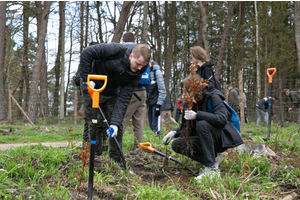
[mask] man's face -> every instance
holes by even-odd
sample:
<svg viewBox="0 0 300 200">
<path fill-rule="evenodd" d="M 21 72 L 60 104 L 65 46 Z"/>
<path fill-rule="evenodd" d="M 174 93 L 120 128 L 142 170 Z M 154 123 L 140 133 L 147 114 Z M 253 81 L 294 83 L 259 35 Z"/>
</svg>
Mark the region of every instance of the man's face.
<svg viewBox="0 0 300 200">
<path fill-rule="evenodd" d="M 134 59 L 133 54 L 130 54 L 129 58 L 130 62 L 130 68 L 132 72 L 136 72 L 140 70 L 145 66 L 149 63 L 148 62 L 144 60 L 145 59 L 141 56 L 137 57 L 139 58 L 135 58 Z"/>
</svg>

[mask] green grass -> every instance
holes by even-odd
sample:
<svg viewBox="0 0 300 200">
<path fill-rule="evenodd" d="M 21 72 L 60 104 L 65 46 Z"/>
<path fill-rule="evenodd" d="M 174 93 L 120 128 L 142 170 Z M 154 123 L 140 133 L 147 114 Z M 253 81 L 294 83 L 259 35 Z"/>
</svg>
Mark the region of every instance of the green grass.
<svg viewBox="0 0 300 200">
<path fill-rule="evenodd" d="M 286 124 L 282 127 L 272 123 L 270 134 L 270 139 L 266 142 L 272 148 L 291 158 L 276 165 L 272 164 L 268 158 L 238 153 L 236 157 L 227 157 L 220 167 L 221 171 L 226 171 L 222 178 L 204 179 L 200 184 L 192 179 L 184 189 L 179 183 L 179 179 L 169 179 L 166 184 L 160 184 L 156 182 L 145 182 L 137 175 L 133 176 L 123 172 L 115 174 L 110 166 L 106 166 L 106 171 L 99 173 L 95 173 L 94 179 L 95 187 L 117 199 L 199 199 L 206 198 L 215 199 L 258 199 L 271 198 L 280 199 L 288 194 L 279 195 L 279 188 L 285 185 L 295 189 L 300 187 L 300 167 L 296 163 L 295 159 L 300 157 L 300 128 L 294 124 Z M 80 182 L 74 177 L 74 172 L 78 172 L 82 163 L 73 159 L 71 155 L 80 151 L 77 147 L 58 148 L 46 147 L 39 145 L 34 146 L 24 146 L 0 151 L 0 199 L 72 199 L 71 195 Z M 32 127 L 16 125 L 9 125 L 1 126 L 0 129 L 12 129 L 12 135 L 0 135 L 0 143 L 60 141 L 78 141 L 82 139 L 83 123 L 79 123 L 77 128 L 69 132 L 69 126 L 73 123 L 67 120 L 65 124 L 53 125 L 46 125 L 50 132 L 42 133 L 38 130 L 39 124 Z M 267 136 L 267 127 L 263 124 L 257 127 L 253 121 L 243 129 L 242 133 L 249 142 L 264 142 L 262 138 Z M 150 142 L 155 149 L 164 152 L 165 147 L 159 138 L 155 137 L 153 133 L 147 125 L 144 130 L 143 142 Z M 128 134 L 131 129 L 131 123 L 126 128 L 123 140 L 123 154 L 130 153 L 134 147 L 133 134 Z M 170 155 L 194 169 L 200 169 L 202 165 L 185 156 L 176 154 L 169 145 Z M 159 165 L 161 161 L 154 161 L 145 168 L 154 169 L 156 173 L 162 173 Z M 81 181 L 88 183 L 88 170 L 84 170 Z M 177 163 L 169 162 L 170 167 L 179 167 Z M 163 125 L 162 130 L 163 134 L 168 133 Z M 119 167 L 114 163 L 110 163 L 115 169 Z M 288 162 L 296 164 L 293 166 L 287 164 Z M 141 158 L 135 157 L 136 162 Z M 107 153 L 102 156 L 108 158 Z M 174 127 L 177 125 L 170 124 Z"/>
<path fill-rule="evenodd" d="M 12 125 L 4 125 L 0 126 L 0 129 L 11 130 L 12 132 L 8 135 L 0 135 L 0 143 L 19 143 L 42 142 L 53 142 L 57 141 L 76 140 L 82 140 L 83 124 L 82 120 L 77 126 L 79 128 L 73 128 L 73 121 L 67 121 L 66 123 L 58 125 L 45 125 L 41 124 L 35 125 L 31 127 L 30 126 Z M 45 132 L 42 130 L 46 130 L 42 127 L 46 127 L 50 131 Z M 69 126 L 72 126 L 73 130 L 69 131 Z"/>
</svg>

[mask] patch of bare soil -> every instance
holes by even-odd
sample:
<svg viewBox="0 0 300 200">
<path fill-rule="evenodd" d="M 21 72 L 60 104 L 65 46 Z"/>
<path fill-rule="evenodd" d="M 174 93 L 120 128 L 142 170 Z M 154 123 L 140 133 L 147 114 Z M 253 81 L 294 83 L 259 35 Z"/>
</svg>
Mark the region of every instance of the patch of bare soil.
<svg viewBox="0 0 300 200">
<path fill-rule="evenodd" d="M 167 184 L 171 185 L 173 184 L 177 184 L 179 188 L 183 188 L 188 189 L 190 194 L 197 192 L 193 188 L 189 188 L 189 181 L 194 175 L 182 166 L 172 161 L 168 160 L 168 164 L 164 163 L 164 157 L 151 152 L 146 151 L 140 148 L 135 150 L 130 153 L 125 155 L 126 163 L 127 167 L 134 174 L 129 174 L 130 178 L 132 178 L 137 175 L 139 175 L 139 180 L 141 184 L 147 184 L 151 183 L 163 185 Z M 94 199 L 117 199 L 113 195 L 113 191 L 105 186 L 101 186 L 94 182 L 94 186 L 93 195 Z M 107 166 L 111 166 L 111 160 L 101 156 L 95 158 L 95 168 L 98 172 L 105 171 Z M 82 192 L 78 193 L 78 191 L 72 190 L 74 195 L 73 196 L 74 199 L 86 199 L 88 194 L 88 184 L 82 184 Z M 110 174 L 120 174 L 120 168 L 111 168 Z M 203 194 L 201 199 L 210 199 L 209 195 Z M 130 189 L 122 189 L 126 191 L 121 191 L 121 193 L 128 194 Z M 127 185 L 126 181 L 120 180 L 120 183 Z M 75 156 L 76 160 L 80 157 Z"/>
<path fill-rule="evenodd" d="M 146 184 L 152 183 L 164 185 L 167 184 L 177 184 L 179 188 L 189 189 L 188 190 L 191 195 L 196 193 L 199 194 L 199 192 L 189 186 L 190 179 L 194 177 L 194 175 L 182 166 L 178 164 L 172 162 L 174 161 L 168 160 L 167 166 L 165 162 L 165 158 L 161 156 L 156 154 L 139 148 L 135 150 L 130 153 L 125 155 L 127 167 L 134 173 L 129 175 L 132 179 L 135 175 L 139 175 L 141 184 L 145 183 Z M 114 197 L 112 189 L 107 186 L 101 186 L 97 184 L 94 184 L 93 197 L 96 199 L 117 199 Z M 279 187 L 278 196 L 270 199 L 276 199 L 285 196 L 294 192 L 299 195 L 295 199 L 300 199 L 300 188 L 297 188 L 289 183 L 288 185 L 280 185 Z M 95 158 L 95 170 L 105 172 L 106 165 L 111 165 L 111 160 L 106 158 L 102 157 Z M 73 189 L 73 199 L 86 199 L 88 192 L 88 185 L 83 183 L 82 187 L 83 189 L 81 193 Z M 285 163 L 289 166 L 299 167 L 300 158 L 293 158 L 293 161 Z M 227 151 L 227 155 L 234 159 L 238 159 L 238 156 L 235 150 L 231 149 Z M 118 168 L 112 168 L 110 174 L 120 174 L 120 169 Z M 203 193 L 200 199 L 211 199 L 210 195 Z M 275 159 L 269 158 L 271 163 L 277 166 L 279 161 Z M 222 169 L 221 172 L 223 176 L 228 173 L 228 169 Z M 127 194 L 129 193 L 129 189 L 121 188 L 123 189 L 122 193 Z M 126 181 L 120 180 L 121 183 L 127 185 Z M 285 160 L 288 159 L 285 157 L 281 157 Z M 282 154 L 279 155 L 283 156 Z"/>
</svg>

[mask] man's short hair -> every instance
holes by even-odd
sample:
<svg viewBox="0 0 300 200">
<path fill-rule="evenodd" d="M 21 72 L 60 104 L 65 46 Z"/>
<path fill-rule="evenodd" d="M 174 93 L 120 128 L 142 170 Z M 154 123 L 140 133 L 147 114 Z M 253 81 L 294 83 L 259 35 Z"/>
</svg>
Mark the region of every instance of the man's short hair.
<svg viewBox="0 0 300 200">
<path fill-rule="evenodd" d="M 290 92 L 289 89 L 284 89 L 283 91 L 284 95 L 288 92 Z"/>
<path fill-rule="evenodd" d="M 134 42 L 135 40 L 134 34 L 131 32 L 127 32 L 123 34 L 123 36 L 122 40 L 125 42 Z"/>
<path fill-rule="evenodd" d="M 139 58 L 141 56 L 143 57 L 145 61 L 149 62 L 151 58 L 151 55 L 150 50 L 147 44 L 140 44 L 136 46 L 135 46 L 132 51 L 132 54 L 134 58 Z"/>
<path fill-rule="evenodd" d="M 276 99 L 277 101 L 278 99 L 278 97 L 276 95 L 272 95 L 272 97 Z"/>
</svg>

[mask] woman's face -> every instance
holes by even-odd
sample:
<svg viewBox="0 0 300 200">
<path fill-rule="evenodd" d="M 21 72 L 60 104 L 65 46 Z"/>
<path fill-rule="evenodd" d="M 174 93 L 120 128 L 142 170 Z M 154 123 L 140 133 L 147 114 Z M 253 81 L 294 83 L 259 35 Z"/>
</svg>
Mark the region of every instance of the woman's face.
<svg viewBox="0 0 300 200">
<path fill-rule="evenodd" d="M 192 63 L 195 64 L 200 64 L 198 65 L 202 66 L 203 62 L 199 60 L 194 57 L 192 56 L 194 55 L 190 55 L 192 60 Z"/>
</svg>

